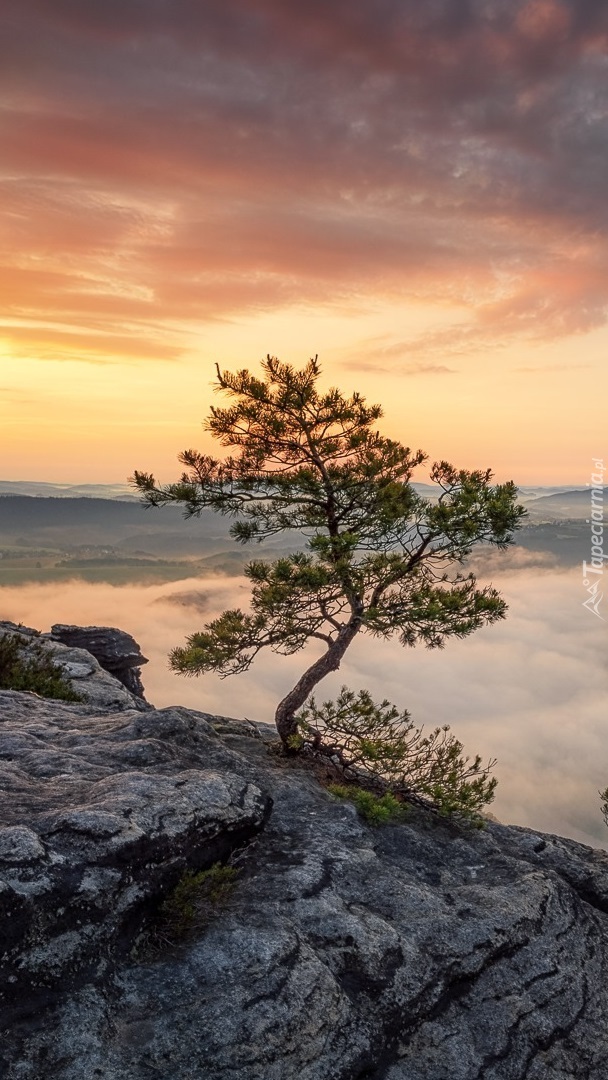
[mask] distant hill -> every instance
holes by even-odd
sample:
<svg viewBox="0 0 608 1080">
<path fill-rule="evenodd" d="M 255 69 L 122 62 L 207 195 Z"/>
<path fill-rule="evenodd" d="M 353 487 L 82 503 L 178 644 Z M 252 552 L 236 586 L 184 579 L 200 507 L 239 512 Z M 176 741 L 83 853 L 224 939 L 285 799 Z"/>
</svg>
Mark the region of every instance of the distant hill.
<svg viewBox="0 0 608 1080">
<path fill-rule="evenodd" d="M 541 496 L 525 502 L 526 507 L 532 517 L 538 520 L 575 520 L 589 517 L 591 502 L 591 495 L 589 486 L 582 489 L 568 490 L 553 494 Z M 604 504 L 608 511 L 608 487 L 603 487 L 603 494 Z"/>
<path fill-rule="evenodd" d="M 136 495 L 125 485 L 59 485 L 47 483 L 0 481 L 0 551 L 2 571 L 0 582 L 13 582 L 21 567 L 31 575 L 38 565 L 41 576 L 66 557 L 125 560 L 122 572 L 127 573 L 132 557 L 143 554 L 148 557 L 175 560 L 209 560 L 206 570 L 234 573 L 250 558 L 276 556 L 280 550 L 301 547 L 301 537 L 275 537 L 261 548 L 240 549 L 229 536 L 230 520 L 206 509 L 199 518 L 184 519 L 181 506 L 169 505 L 159 509 L 145 509 Z M 589 547 L 588 526 L 584 524 L 590 513 L 590 491 L 588 487 L 577 489 L 533 488 L 522 488 L 519 495 L 529 514 L 526 525 L 517 535 L 516 544 L 531 551 L 548 552 L 562 565 L 572 565 L 582 561 Z M 413 486 L 424 497 L 437 496 L 436 485 L 418 483 Z M 608 488 L 604 488 L 604 495 L 608 506 Z M 129 493 L 119 499 L 120 490 Z"/>
<path fill-rule="evenodd" d="M 41 481 L 14 481 L 0 480 L 0 495 L 19 495 L 68 499 L 87 498 L 114 500 L 132 502 L 139 502 L 139 497 L 129 484 L 64 484 Z M 519 489 L 520 498 L 527 505 L 536 502 L 539 498 L 562 494 L 567 495 L 572 492 L 566 485 L 556 486 L 529 486 L 521 485 Z M 437 497 L 439 490 L 437 485 L 421 482 L 413 482 L 412 486 L 422 496 L 433 499 Z"/>
<path fill-rule="evenodd" d="M 567 485 L 547 486 L 535 486 L 519 485 L 518 490 L 519 494 L 523 501 L 560 493 L 564 493 L 572 489 Z"/>
<path fill-rule="evenodd" d="M 42 481 L 6 481 L 0 480 L 0 495 L 15 495 L 50 498 L 73 499 L 81 498 L 125 501 L 138 503 L 140 497 L 129 484 L 61 484 Z M 436 498 L 439 491 L 436 485 L 424 483 L 412 483 L 418 493 L 428 498 Z"/>
<path fill-rule="evenodd" d="M 138 500 L 128 502 L 99 498 L 39 497 L 19 495 L 0 495 L 0 546 L 67 549 L 76 545 L 106 545 L 129 552 L 141 549 L 161 557 L 187 557 L 224 551 L 230 541 L 228 537 L 229 521 L 210 511 L 203 512 L 199 518 L 185 520 L 179 507 L 170 505 L 157 510 L 144 508 Z"/>
<path fill-rule="evenodd" d="M 76 498 L 82 497 L 89 498 L 114 499 L 137 502 L 139 497 L 128 484 L 60 484 L 41 481 L 0 481 L 0 495 L 27 495 L 37 497 Z"/>
<path fill-rule="evenodd" d="M 516 545 L 531 552 L 550 553 L 560 566 L 580 566 L 584 558 L 589 558 L 590 540 L 589 526 L 582 520 L 568 520 L 548 521 L 536 523 L 532 522 L 516 533 Z"/>
</svg>

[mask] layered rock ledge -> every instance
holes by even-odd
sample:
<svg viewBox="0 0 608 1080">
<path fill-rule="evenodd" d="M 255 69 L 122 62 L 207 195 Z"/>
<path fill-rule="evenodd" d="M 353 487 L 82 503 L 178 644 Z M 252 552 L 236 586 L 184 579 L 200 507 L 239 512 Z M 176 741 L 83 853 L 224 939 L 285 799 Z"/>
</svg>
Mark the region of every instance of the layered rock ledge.
<svg viewBox="0 0 608 1080">
<path fill-rule="evenodd" d="M 142 654 L 139 645 L 131 635 L 117 628 L 92 626 L 82 627 L 69 624 L 53 624 L 49 638 L 71 648 L 83 649 L 93 655 L 103 669 L 112 675 L 125 686 L 127 690 L 137 698 L 145 700 L 143 684 L 141 678 L 141 667 L 149 662 Z"/>
<path fill-rule="evenodd" d="M 0 1074 L 8 1080 L 126 1080 L 561 1080 L 608 1080 L 608 856 L 571 841 L 492 823 L 482 832 L 464 831 L 415 811 L 406 823 L 372 830 L 349 805 L 334 801 L 313 773 L 278 756 L 272 730 L 184 709 L 102 711 L 89 705 L 66 705 L 8 691 L 0 694 L 0 762 L 5 793 L 0 834 L 0 888 L 6 944 Z M 230 902 L 204 930 L 145 959 L 131 954 L 143 920 L 187 867 L 207 867 L 238 847 L 240 872 Z"/>
<path fill-rule="evenodd" d="M 75 693 L 79 695 L 86 703 L 104 711 L 134 709 L 145 711 L 151 707 L 144 697 L 139 676 L 139 667 L 132 662 L 137 658 L 139 665 L 148 661 L 140 653 L 138 645 L 130 635 L 118 636 L 123 633 L 112 628 L 79 628 L 57 624 L 50 634 L 43 634 L 32 628 L 6 621 L 0 621 L 0 637 L 8 634 L 17 637 L 27 650 L 42 647 L 60 669 Z M 117 676 L 130 669 L 134 675 L 130 685 L 135 689 L 129 689 L 126 684 L 130 680 Z M 82 645 L 83 641 L 92 642 L 95 654 Z M 123 668 L 118 657 L 122 652 Z M 70 633 L 80 629 L 81 634 Z M 66 641 L 60 640 L 63 632 Z"/>
</svg>

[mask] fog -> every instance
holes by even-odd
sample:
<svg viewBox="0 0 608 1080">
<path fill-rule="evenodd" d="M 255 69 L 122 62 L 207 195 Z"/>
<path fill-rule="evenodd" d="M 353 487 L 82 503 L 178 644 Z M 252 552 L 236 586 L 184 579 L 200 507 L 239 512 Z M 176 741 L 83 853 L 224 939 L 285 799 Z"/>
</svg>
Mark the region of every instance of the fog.
<svg viewBox="0 0 608 1080">
<path fill-rule="evenodd" d="M 608 847 L 608 832 L 601 817 L 598 789 L 608 785 L 606 624 L 581 606 L 585 597 L 579 569 L 566 571 L 543 565 L 524 566 L 511 564 L 501 572 L 492 567 L 492 579 L 510 604 L 507 620 L 461 641 L 451 641 L 444 650 L 402 649 L 397 642 L 382 642 L 362 636 L 352 644 L 340 671 L 320 684 L 319 698 L 333 697 L 342 684 L 369 689 L 375 698 L 386 698 L 409 710 L 415 723 L 429 727 L 448 723 L 469 754 L 498 759 L 495 770 L 499 783 L 492 811 L 500 820 L 568 836 L 596 846 Z M 212 674 L 192 679 L 173 674 L 166 663 L 169 649 L 226 607 L 247 605 L 248 587 L 244 579 L 217 577 L 143 586 L 114 586 L 76 582 L 1 588 L 0 616 L 46 631 L 55 622 L 117 626 L 132 633 L 151 662 L 142 671 L 147 698 L 158 707 L 176 703 L 214 713 L 271 722 L 276 702 L 292 685 L 316 650 L 290 657 L 262 653 L 247 673 L 222 680 Z"/>
</svg>

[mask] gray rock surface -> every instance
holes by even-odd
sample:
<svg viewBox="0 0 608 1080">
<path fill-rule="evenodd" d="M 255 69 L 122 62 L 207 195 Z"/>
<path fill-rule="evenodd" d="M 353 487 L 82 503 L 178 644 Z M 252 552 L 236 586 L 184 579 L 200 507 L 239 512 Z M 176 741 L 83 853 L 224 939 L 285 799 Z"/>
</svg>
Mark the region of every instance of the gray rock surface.
<svg viewBox="0 0 608 1080">
<path fill-rule="evenodd" d="M 141 653 L 140 646 L 130 634 L 116 628 L 91 626 L 83 627 L 65 624 L 54 624 L 51 629 L 50 638 L 70 647 L 86 650 L 95 657 L 103 669 L 115 677 L 135 696 L 145 700 L 144 690 L 141 678 L 141 667 L 150 661 Z"/>
<path fill-rule="evenodd" d="M 107 969 L 110 957 L 132 945 L 134 933 L 152 903 L 167 893 L 188 867 L 208 867 L 260 830 L 270 805 L 268 797 L 238 772 L 240 758 L 222 745 L 207 720 L 180 708 L 100 715 L 88 706 L 45 701 L 35 695 L 0 691 L 0 790 L 0 923 L 3 929 L 0 1005 L 5 1021 L 16 1021 L 45 1004 L 61 988 L 62 992 Z"/>
<path fill-rule="evenodd" d="M 414 811 L 406 824 L 371 829 L 350 805 L 333 800 L 312 772 L 275 754 L 271 728 L 247 725 L 180 708 L 99 715 L 88 706 L 42 703 L 31 695 L 0 695 L 6 721 L 1 761 L 8 793 L 0 838 L 5 930 L 10 928 L 9 989 L 0 1054 L 0 1074 L 8 1080 L 152 1080 L 608 1080 L 608 856 L 571 841 L 492 823 L 483 832 L 468 832 Z M 204 866 L 239 841 L 241 872 L 230 900 L 204 931 L 147 959 L 129 955 L 144 913 L 184 865 Z M 266 792 L 274 802 L 268 820 Z"/>
</svg>

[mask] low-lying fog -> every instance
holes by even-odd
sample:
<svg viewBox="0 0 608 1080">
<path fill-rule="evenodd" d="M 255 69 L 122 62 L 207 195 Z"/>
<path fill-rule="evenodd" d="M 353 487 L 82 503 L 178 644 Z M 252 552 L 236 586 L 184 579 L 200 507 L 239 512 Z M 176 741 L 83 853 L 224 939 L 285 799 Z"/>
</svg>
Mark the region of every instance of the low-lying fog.
<svg viewBox="0 0 608 1080">
<path fill-rule="evenodd" d="M 500 820 L 561 834 L 598 846 L 608 847 L 608 832 L 601 816 L 598 790 L 608 784 L 606 623 L 581 606 L 586 597 L 579 569 L 562 570 L 542 565 L 526 566 L 524 553 L 512 552 L 491 577 L 511 606 L 506 620 L 461 641 L 451 641 L 444 650 L 408 649 L 362 636 L 352 646 L 339 673 L 320 684 L 319 698 L 332 697 L 342 684 L 368 688 L 377 700 L 385 697 L 410 711 L 415 722 L 431 728 L 448 722 L 468 753 L 497 758 L 498 791 L 492 810 Z M 213 713 L 271 721 L 276 703 L 304 670 L 306 655 L 283 657 L 268 653 L 260 655 L 247 673 L 224 680 L 212 675 L 191 679 L 172 674 L 167 665 L 168 650 L 228 606 L 247 606 L 248 587 L 244 579 L 216 577 L 145 586 L 113 586 L 79 582 L 9 587 L 0 590 L 0 616 L 46 631 L 55 622 L 117 626 L 132 633 L 151 662 L 142 671 L 147 698 L 158 707 L 177 703 Z"/>
</svg>

